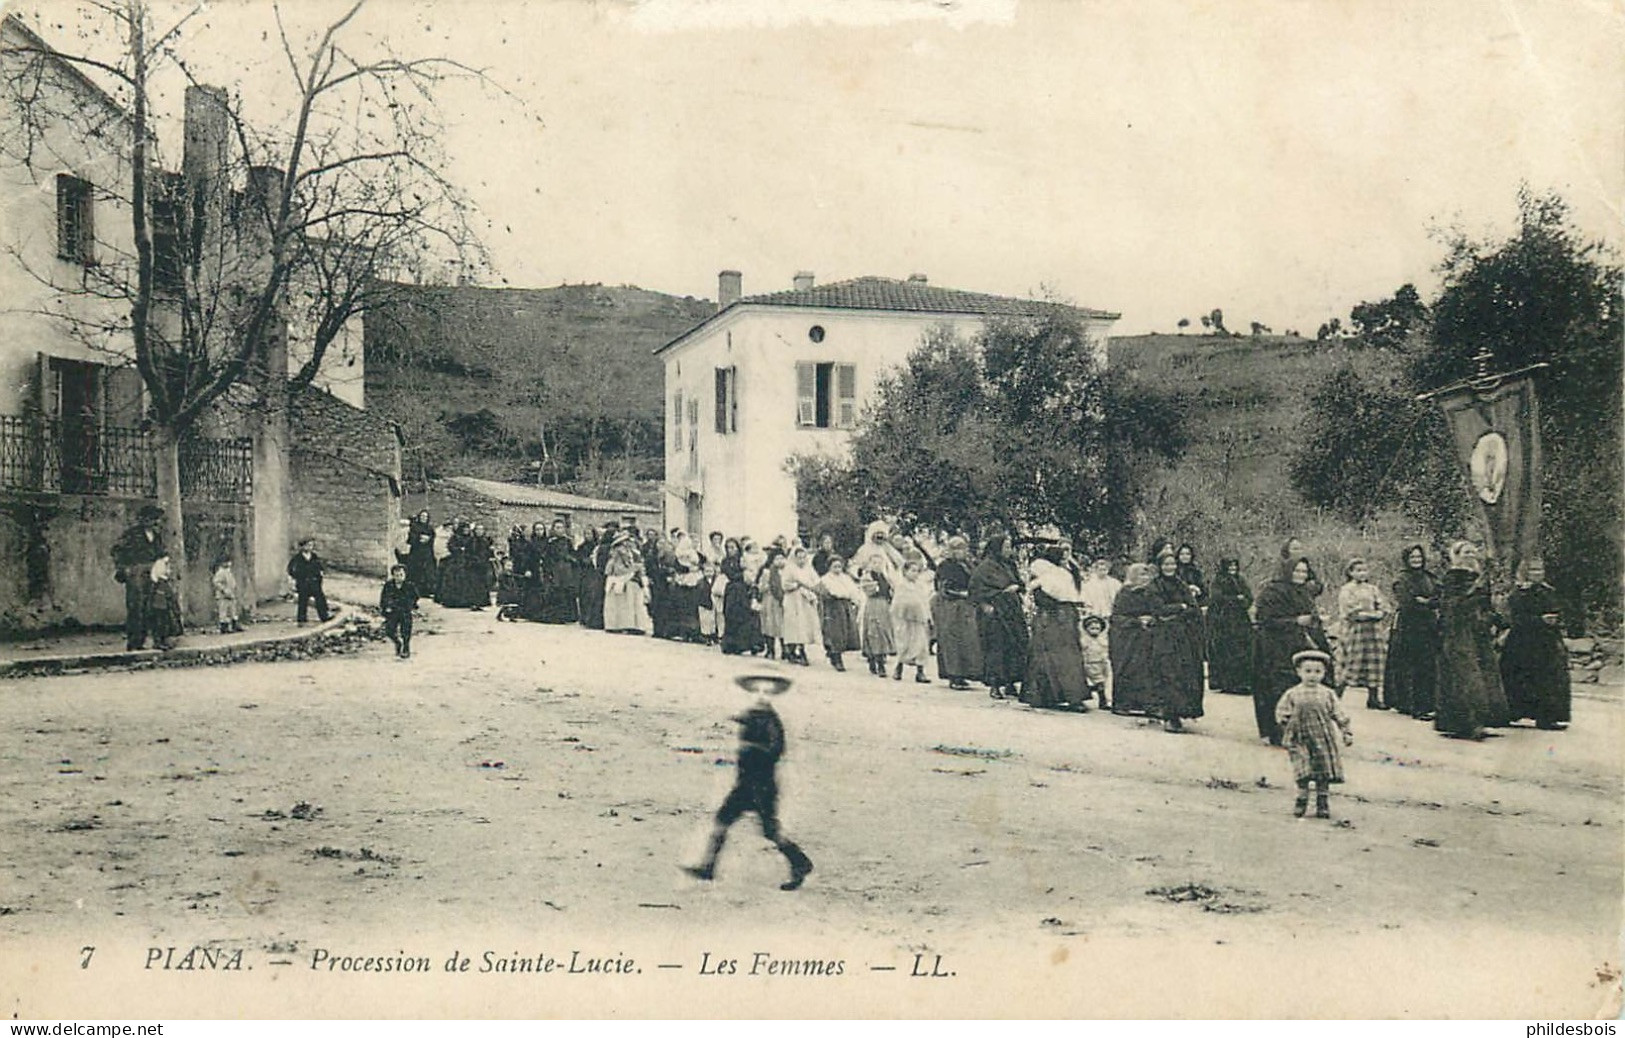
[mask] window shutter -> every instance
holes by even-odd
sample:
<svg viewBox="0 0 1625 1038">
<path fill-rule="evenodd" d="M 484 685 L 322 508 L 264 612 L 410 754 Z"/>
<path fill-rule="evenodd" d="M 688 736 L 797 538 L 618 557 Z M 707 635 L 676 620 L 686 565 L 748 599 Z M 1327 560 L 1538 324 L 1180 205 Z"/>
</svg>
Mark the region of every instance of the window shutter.
<svg viewBox="0 0 1625 1038">
<path fill-rule="evenodd" d="M 805 427 L 813 426 L 816 422 L 816 365 L 809 363 L 797 363 L 796 368 L 797 410 L 797 425 Z"/>
<path fill-rule="evenodd" d="M 684 393 L 680 390 L 673 395 L 672 407 L 673 425 L 673 437 L 674 449 L 681 450 L 683 445 L 684 399 Z"/>
<path fill-rule="evenodd" d="M 130 428 L 139 426 L 143 418 L 143 381 L 138 369 L 132 366 L 117 367 L 105 370 L 105 425 Z"/>
<path fill-rule="evenodd" d="M 56 178 L 58 257 L 65 259 L 74 259 L 76 228 L 72 213 L 74 203 L 72 178 L 65 174 L 59 174 Z"/>
<path fill-rule="evenodd" d="M 94 203 L 94 187 L 87 181 L 80 181 L 77 186 L 79 195 L 77 216 L 79 237 L 77 258 L 81 263 L 92 264 L 95 258 Z"/>
<path fill-rule="evenodd" d="M 727 387 L 728 409 L 727 419 L 729 432 L 737 433 L 739 428 L 739 388 L 737 366 L 730 366 L 727 370 Z"/>
<path fill-rule="evenodd" d="M 836 398 L 837 402 L 836 423 L 839 428 L 854 428 L 856 418 L 855 364 L 837 364 L 836 369 Z"/>
<path fill-rule="evenodd" d="M 729 380 L 728 376 L 731 369 L 725 368 L 715 368 L 714 373 L 714 415 L 715 433 L 724 434 L 728 432 L 729 397 Z"/>
</svg>

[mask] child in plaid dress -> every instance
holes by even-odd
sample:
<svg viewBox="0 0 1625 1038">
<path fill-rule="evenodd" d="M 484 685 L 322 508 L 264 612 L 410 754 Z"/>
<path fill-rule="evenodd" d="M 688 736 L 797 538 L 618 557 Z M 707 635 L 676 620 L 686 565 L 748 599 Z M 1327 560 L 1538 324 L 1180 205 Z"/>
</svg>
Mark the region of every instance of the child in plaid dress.
<svg viewBox="0 0 1625 1038">
<path fill-rule="evenodd" d="M 1340 729 L 1342 745 L 1352 745 L 1353 737 L 1349 719 L 1333 691 L 1322 683 L 1330 660 L 1327 654 L 1318 650 L 1305 650 L 1291 657 L 1300 682 L 1285 692 L 1276 706 L 1276 718 L 1293 765 L 1297 787 L 1294 815 L 1301 818 L 1306 813 L 1309 785 L 1313 781 L 1316 791 L 1316 818 L 1329 818 L 1329 784 L 1344 782 L 1338 735 Z"/>
<path fill-rule="evenodd" d="M 1349 581 L 1339 590 L 1338 615 L 1341 622 L 1341 635 L 1338 645 L 1338 695 L 1346 688 L 1363 688 L 1367 694 L 1366 708 L 1384 710 L 1383 685 L 1387 654 L 1387 643 L 1381 628 L 1390 613 L 1387 601 L 1370 579 L 1369 567 L 1363 559 L 1355 558 L 1349 561 L 1345 571 Z"/>
</svg>

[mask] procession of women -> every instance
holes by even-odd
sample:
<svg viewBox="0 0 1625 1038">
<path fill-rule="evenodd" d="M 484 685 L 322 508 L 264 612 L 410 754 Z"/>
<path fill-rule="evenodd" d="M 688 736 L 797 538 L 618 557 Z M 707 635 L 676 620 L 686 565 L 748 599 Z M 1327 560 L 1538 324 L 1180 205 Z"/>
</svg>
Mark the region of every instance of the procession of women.
<svg viewBox="0 0 1625 1038">
<path fill-rule="evenodd" d="M 400 559 L 416 588 L 448 609 L 497 609 L 497 619 L 581 626 L 614 634 L 651 637 L 810 667 L 815 657 L 840 673 L 862 661 L 869 677 L 973 690 L 1039 710 L 1140 715 L 1177 734 L 1202 717 L 1209 692 L 1252 697 L 1259 739 L 1280 747 L 1279 701 L 1298 681 L 1293 659 L 1310 650 L 1330 659 L 1326 681 L 1346 703 L 1406 714 L 1453 738 L 1476 740 L 1520 720 L 1551 731 L 1569 722 L 1570 682 L 1557 602 L 1538 559 L 1525 561 L 1509 594 L 1493 597 L 1476 544 L 1459 540 L 1438 560 L 1418 543 L 1391 560 L 1349 559 L 1330 588 L 1300 539 L 1285 541 L 1272 574 L 1248 575 L 1234 556 L 1205 571 L 1194 545 L 1157 541 L 1142 562 L 1122 557 L 1083 559 L 1061 535 L 994 533 L 979 544 L 875 521 L 849 555 L 824 534 L 814 547 L 783 535 L 767 543 L 714 531 L 701 541 L 681 529 L 662 532 L 612 524 L 575 536 L 563 519 L 510 530 L 501 545 L 479 524 L 456 519 L 445 538 L 425 511 L 411 521 Z"/>
</svg>

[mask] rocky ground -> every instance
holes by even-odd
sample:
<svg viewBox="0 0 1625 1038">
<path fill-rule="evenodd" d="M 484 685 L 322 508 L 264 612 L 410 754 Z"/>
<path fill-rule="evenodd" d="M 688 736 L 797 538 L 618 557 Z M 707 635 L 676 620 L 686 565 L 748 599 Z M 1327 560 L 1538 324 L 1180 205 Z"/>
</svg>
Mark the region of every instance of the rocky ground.
<svg viewBox="0 0 1625 1038">
<path fill-rule="evenodd" d="M 1289 762 L 1253 737 L 1250 700 L 1210 694 L 1207 717 L 1180 736 L 1126 717 L 1045 714 L 971 694 L 810 667 L 780 703 L 791 745 L 783 770 L 784 824 L 818 863 L 804 890 L 782 894 L 783 864 L 748 819 L 737 828 L 713 885 L 685 877 L 731 778 L 734 712 L 748 700 L 729 680 L 752 665 L 704 650 L 582 630 L 495 622 L 494 612 L 446 614 L 431 605 L 411 662 L 394 661 L 386 645 L 316 659 L 7 681 L 0 685 L 0 987 L 9 1014 L 143 1016 L 569 1015 L 1584 1016 L 1618 1013 L 1622 878 L 1621 689 L 1606 683 L 1579 684 L 1570 731 L 1510 728 L 1484 744 L 1460 744 L 1396 715 L 1353 710 L 1357 736 L 1331 822 L 1292 819 Z M 363 971 L 362 960 L 429 959 L 428 974 Z M 546 964 L 553 973 L 479 972 L 489 962 Z M 443 969 L 453 953 L 470 960 L 467 973 Z"/>
</svg>

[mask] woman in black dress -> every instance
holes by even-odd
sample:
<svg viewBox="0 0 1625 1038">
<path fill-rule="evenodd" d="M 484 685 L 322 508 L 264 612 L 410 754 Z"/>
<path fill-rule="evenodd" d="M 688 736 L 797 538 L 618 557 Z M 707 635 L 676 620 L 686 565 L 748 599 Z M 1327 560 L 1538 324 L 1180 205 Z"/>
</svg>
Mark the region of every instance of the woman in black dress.
<svg viewBox="0 0 1625 1038">
<path fill-rule="evenodd" d="M 1540 729 L 1553 730 L 1570 720 L 1571 683 L 1567 650 L 1561 635 L 1561 612 L 1554 587 L 1545 582 L 1544 563 L 1537 559 L 1523 563 L 1520 581 L 1506 601 L 1511 627 L 1501 651 L 1501 677 L 1509 703 L 1511 719 L 1532 718 Z"/>
<path fill-rule="evenodd" d="M 581 624 L 590 629 L 602 630 L 603 625 L 603 601 L 604 591 L 603 576 L 597 565 L 600 537 L 597 528 L 588 525 L 582 542 L 575 550 L 578 605 Z"/>
<path fill-rule="evenodd" d="M 1403 550 L 1401 574 L 1392 586 L 1396 620 L 1389 637 L 1387 658 L 1384 671 L 1384 691 L 1389 707 L 1421 720 L 1431 720 L 1435 711 L 1439 644 L 1439 582 L 1427 568 L 1425 549 L 1417 543 Z"/>
<path fill-rule="evenodd" d="M 757 617 L 753 607 L 754 588 L 743 566 L 741 544 L 737 539 L 729 538 L 725 541 L 725 554 L 719 569 L 726 578 L 723 600 L 724 632 L 722 642 L 723 654 L 734 655 L 757 652 L 761 646 Z"/>
<path fill-rule="evenodd" d="M 975 605 L 970 601 L 971 566 L 967 539 L 955 536 L 947 541 L 947 557 L 938 564 L 935 575 L 936 596 L 933 602 L 933 616 L 937 645 L 938 675 L 949 681 L 949 688 L 962 691 L 970 688 L 968 680 L 982 675 L 981 645 Z"/>
<path fill-rule="evenodd" d="M 1153 579 L 1150 590 L 1157 601 L 1157 622 L 1152 629 L 1153 662 L 1160 692 L 1159 713 L 1168 732 L 1183 731 L 1183 719 L 1203 717 L 1202 616 L 1189 585 L 1181 574 L 1176 554 L 1166 551 L 1159 560 L 1157 577 Z"/>
<path fill-rule="evenodd" d="M 410 521 L 407 536 L 407 550 L 405 554 L 397 553 L 397 558 L 407 568 L 407 580 L 425 594 L 432 594 L 438 587 L 438 577 L 434 547 L 437 534 L 429 512 L 427 509 L 421 511 Z"/>
<path fill-rule="evenodd" d="M 1234 558 L 1222 559 L 1208 593 L 1207 632 L 1207 686 L 1215 691 L 1237 694 L 1250 694 L 1252 689 L 1252 649 L 1253 635 L 1250 612 L 1254 596 L 1239 572 L 1239 560 Z"/>
<path fill-rule="evenodd" d="M 1493 647 L 1493 628 L 1498 618 L 1491 605 L 1489 582 L 1481 570 L 1477 546 L 1458 540 L 1450 549 L 1450 566 L 1442 579 L 1438 698 L 1434 729 L 1455 738 L 1478 740 L 1485 738 L 1484 728 L 1508 724 L 1510 713 Z"/>
<path fill-rule="evenodd" d="M 1255 719 L 1260 736 L 1274 745 L 1281 745 L 1281 730 L 1276 718 L 1276 707 L 1281 695 L 1299 682 L 1291 658 L 1303 650 L 1314 649 L 1331 656 L 1330 647 L 1311 592 L 1312 569 L 1307 558 L 1284 559 L 1275 577 L 1260 587 L 1255 602 L 1256 634 L 1254 644 L 1253 691 Z M 1333 677 L 1328 673 L 1325 680 L 1329 683 Z"/>
<path fill-rule="evenodd" d="M 1109 624 L 1109 651 L 1112 681 L 1112 712 L 1120 714 L 1153 712 L 1159 700 L 1159 689 L 1153 661 L 1153 637 L 1151 632 L 1160 604 L 1150 586 L 1156 571 L 1150 564 L 1136 563 L 1126 567 L 1124 585 L 1114 597 Z"/>
<path fill-rule="evenodd" d="M 1023 680 L 1026 668 L 1029 636 L 1021 598 L 1021 582 L 1016 572 L 1013 548 L 1007 535 L 997 534 L 989 539 L 985 556 L 972 572 L 969 597 L 977 610 L 983 664 L 982 679 L 995 699 L 1015 698 L 1019 695 L 1018 683 Z"/>
</svg>

